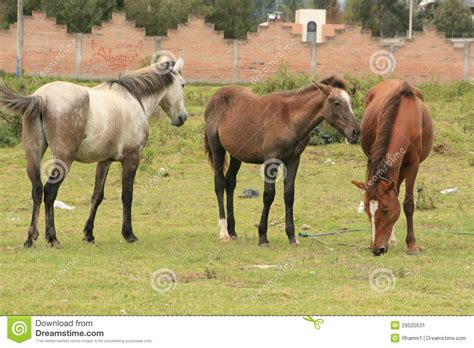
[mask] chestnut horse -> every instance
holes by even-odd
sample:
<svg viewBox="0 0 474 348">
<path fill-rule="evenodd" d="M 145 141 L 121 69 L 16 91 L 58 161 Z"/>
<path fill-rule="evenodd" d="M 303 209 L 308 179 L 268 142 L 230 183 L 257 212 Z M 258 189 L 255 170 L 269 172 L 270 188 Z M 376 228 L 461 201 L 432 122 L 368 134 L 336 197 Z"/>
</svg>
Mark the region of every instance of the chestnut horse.
<svg viewBox="0 0 474 348">
<path fill-rule="evenodd" d="M 233 206 L 233 195 L 236 185 L 236 177 L 242 162 L 258 164 L 263 164 L 264 188 L 263 202 L 264 206 L 258 229 L 259 235 L 259 245 L 268 245 L 267 232 L 269 211 L 275 195 L 275 184 L 278 168 L 281 163 L 285 169 L 284 188 L 284 197 L 286 212 L 286 231 L 290 244 L 297 244 L 293 218 L 294 184 L 301 154 L 309 142 L 311 131 L 324 120 L 341 132 L 351 143 L 357 142 L 360 133 L 360 129 L 351 107 L 351 102 L 345 82 L 341 79 L 333 76 L 320 82 L 314 82 L 303 89 L 261 96 L 256 96 L 246 89 L 238 87 L 224 87 L 213 96 L 207 106 L 205 113 L 206 128 L 205 133 L 205 148 L 215 172 L 214 180 L 219 209 L 220 240 L 237 239 Z M 230 155 L 230 164 L 224 176 L 224 169 L 226 150 Z M 227 221 L 225 217 L 224 204 L 224 190 L 227 195 Z"/>
<path fill-rule="evenodd" d="M 420 91 L 406 82 L 395 80 L 387 80 L 376 85 L 366 94 L 365 110 L 362 122 L 361 146 L 368 158 L 367 183 L 363 183 L 354 180 L 353 184 L 365 191 L 364 200 L 366 212 L 371 222 L 372 230 L 372 237 L 370 248 L 374 255 L 380 255 L 388 251 L 389 244 L 395 243 L 393 227 L 400 215 L 400 204 L 398 200 L 398 196 L 401 184 L 405 180 L 405 196 L 403 207 L 407 220 L 407 234 L 406 241 L 409 255 L 420 255 L 420 250 L 417 246 L 413 227 L 414 201 L 414 186 L 419 166 L 428 156 L 432 148 L 433 134 L 432 121 L 427 107 Z"/>
</svg>

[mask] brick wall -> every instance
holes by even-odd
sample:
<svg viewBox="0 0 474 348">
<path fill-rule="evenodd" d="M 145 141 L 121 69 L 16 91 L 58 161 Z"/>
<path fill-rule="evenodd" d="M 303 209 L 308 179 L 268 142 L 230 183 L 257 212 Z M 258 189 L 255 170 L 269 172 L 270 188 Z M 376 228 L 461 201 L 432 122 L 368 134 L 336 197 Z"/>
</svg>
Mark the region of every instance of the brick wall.
<svg viewBox="0 0 474 348">
<path fill-rule="evenodd" d="M 208 82 L 219 82 L 223 83 L 232 81 L 233 51 L 233 44 L 232 40 L 224 40 L 222 32 L 215 31 L 213 25 L 205 22 L 200 18 L 190 16 L 187 24 L 180 24 L 177 29 L 172 29 L 168 31 L 167 37 L 162 38 L 160 44 L 160 49 L 171 51 L 177 56 L 182 56 L 185 61 L 183 75 L 188 80 Z"/>
<path fill-rule="evenodd" d="M 84 78 L 109 77 L 115 77 L 124 72 L 139 69 L 145 57 L 155 52 L 155 38 L 146 36 L 144 28 L 136 28 L 133 22 L 127 21 L 124 14 L 119 13 L 113 15 L 113 20 L 107 22 L 103 22 L 102 26 L 94 26 L 90 34 L 82 34 L 82 56 L 80 66 L 80 76 Z"/>
<path fill-rule="evenodd" d="M 254 82 L 264 79 L 273 73 L 277 69 L 279 64 L 286 63 L 292 71 L 310 74 L 310 46 L 301 42 L 299 35 L 292 33 L 292 26 L 279 21 L 280 22 L 270 22 L 268 26 L 259 26 L 256 33 L 249 33 L 246 40 L 238 41 L 238 49 L 237 80 Z"/>
<path fill-rule="evenodd" d="M 133 21 L 127 21 L 124 14 L 116 13 L 111 20 L 98 27 L 93 27 L 91 34 L 68 34 L 65 26 L 55 25 L 55 20 L 39 12 L 25 18 L 23 67 L 27 75 L 39 74 L 88 78 L 105 78 L 114 77 L 139 67 L 147 56 L 151 56 L 157 49 L 173 51 L 175 55 L 184 57 L 185 63 L 183 74 L 188 81 L 196 81 L 226 83 L 237 82 L 255 82 L 266 78 L 284 61 L 292 71 L 310 75 L 315 70 L 320 77 L 336 73 L 363 76 L 388 71 L 388 76 L 406 79 L 414 82 L 429 81 L 450 81 L 474 78 L 474 42 L 453 43 L 431 29 L 427 28 L 421 33 L 416 33 L 413 40 L 383 40 L 372 38 L 370 34 L 361 31 L 360 27 L 347 27 L 331 37 L 324 43 L 314 46 L 300 42 L 300 37 L 292 32 L 290 24 L 279 21 L 259 26 L 257 32 L 248 34 L 246 40 L 225 40 L 222 32 L 215 31 L 213 25 L 204 22 L 203 18 L 191 16 L 186 24 L 180 24 L 177 29 L 169 30 L 167 37 L 147 37 L 143 29 L 136 28 Z M 12 25 L 9 30 L 0 31 L 0 71 L 15 72 L 16 36 L 16 25 Z"/>
</svg>

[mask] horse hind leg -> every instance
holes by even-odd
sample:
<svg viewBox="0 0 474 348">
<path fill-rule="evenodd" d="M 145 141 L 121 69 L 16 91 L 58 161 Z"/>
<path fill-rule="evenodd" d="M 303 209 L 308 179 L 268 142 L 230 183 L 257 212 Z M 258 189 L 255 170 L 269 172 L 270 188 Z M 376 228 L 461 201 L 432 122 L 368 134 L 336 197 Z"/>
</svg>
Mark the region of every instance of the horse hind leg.
<svg viewBox="0 0 474 348">
<path fill-rule="evenodd" d="M 209 142 L 210 150 L 212 154 L 213 165 L 214 169 L 214 181 L 215 193 L 217 198 L 219 210 L 219 217 L 218 224 L 220 228 L 220 240 L 227 241 L 231 239 L 228 232 L 228 225 L 225 214 L 224 205 L 224 192 L 226 189 L 226 179 L 224 175 L 225 160 L 226 152 L 219 140 L 217 136 L 213 137 L 209 137 Z"/>
<path fill-rule="evenodd" d="M 417 256 L 421 254 L 421 249 L 416 246 L 416 240 L 414 230 L 413 217 L 415 208 L 414 201 L 414 187 L 417 174 L 418 170 L 418 163 L 414 163 L 409 173 L 407 174 L 405 183 L 406 187 L 405 200 L 404 198 L 403 208 L 406 216 L 407 224 L 407 230 L 406 243 L 408 248 L 407 253 L 408 255 Z"/>
<path fill-rule="evenodd" d="M 96 171 L 94 191 L 91 200 L 91 208 L 89 216 L 87 221 L 84 227 L 84 234 L 83 241 L 90 243 L 94 243 L 95 239 L 93 235 L 94 223 L 95 218 L 97 210 L 99 206 L 103 200 L 104 196 L 104 187 L 107 176 L 111 163 L 110 161 L 104 161 L 97 164 Z"/>
<path fill-rule="evenodd" d="M 32 247 L 39 236 L 37 223 L 38 224 L 40 209 L 43 193 L 43 186 L 41 178 L 41 161 L 46 150 L 47 145 L 40 119 L 23 118 L 22 137 L 23 146 L 25 150 L 27 165 L 27 173 L 32 185 L 32 197 L 33 205 L 31 221 L 26 241 L 24 242 L 24 246 L 28 248 Z"/>
<path fill-rule="evenodd" d="M 237 175 L 241 165 L 241 161 L 238 160 L 233 157 L 231 157 L 228 170 L 227 171 L 225 179 L 226 181 L 227 210 L 227 230 L 229 235 L 231 239 L 237 239 L 237 235 L 235 229 L 235 220 L 233 202 L 233 197 L 237 182 Z"/>
<path fill-rule="evenodd" d="M 66 177 L 72 163 L 71 159 L 61 156 L 56 156 L 52 161 L 52 170 L 44 187 L 44 195 L 46 226 L 45 236 L 48 243 L 53 247 L 59 247 L 60 243 L 56 237 L 56 232 L 54 220 L 54 202 L 56 199 L 58 192 L 60 186 Z"/>
</svg>

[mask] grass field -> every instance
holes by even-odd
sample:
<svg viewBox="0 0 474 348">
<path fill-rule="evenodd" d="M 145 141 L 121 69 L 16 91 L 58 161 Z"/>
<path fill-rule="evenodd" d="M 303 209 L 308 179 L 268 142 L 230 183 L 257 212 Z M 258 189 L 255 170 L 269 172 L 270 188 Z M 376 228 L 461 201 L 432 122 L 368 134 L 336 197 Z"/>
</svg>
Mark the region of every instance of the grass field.
<svg viewBox="0 0 474 348">
<path fill-rule="evenodd" d="M 422 85 L 433 115 L 438 153 L 434 152 L 421 167 L 417 181 L 434 191 L 458 186 L 459 193 L 438 196 L 435 209 L 415 211 L 415 228 L 418 244 L 425 249 L 420 257 L 406 256 L 404 242 L 406 227 L 404 214 L 396 225 L 399 244 L 382 257 L 374 257 L 368 250 L 370 231 L 364 231 L 301 240 L 298 247 L 289 247 L 284 229 L 282 182 L 277 183 L 277 197 L 271 211 L 269 233 L 271 248 L 257 247 L 257 227 L 262 206 L 261 199 L 236 199 L 235 207 L 239 240 L 224 244 L 218 240 L 217 205 L 214 193 L 212 172 L 202 151 L 203 105 L 215 87 L 191 86 L 187 89 L 187 107 L 193 114 L 185 126 L 178 129 L 169 126 L 166 119 L 152 121 L 151 133 L 137 177 L 133 213 L 135 233 L 140 242 L 130 245 L 124 242 L 121 235 L 120 164 L 113 164 L 106 186 L 106 198 L 99 209 L 95 226 L 96 245 L 82 244 L 82 229 L 88 214 L 96 166 L 74 163 L 57 199 L 77 208 L 71 211 L 56 209 L 56 226 L 62 249 L 50 249 L 44 240 L 44 223 L 43 208 L 40 226 L 41 235 L 34 249 L 23 249 L 31 213 L 30 184 L 25 171 L 25 161 L 21 146 L 0 149 L 1 234 L 0 243 L 0 314 L 97 314 L 128 315 L 151 314 L 159 315 L 250 314 L 381 314 L 454 314 L 459 315 L 474 314 L 474 166 L 469 164 L 468 153 L 474 150 L 472 102 L 474 98 L 474 85 L 464 84 L 452 86 Z M 356 212 L 363 195 L 349 181 L 364 178 L 365 159 L 358 145 L 335 144 L 326 146 L 309 146 L 304 153 L 296 184 L 295 223 L 299 232 L 303 225 L 309 225 L 311 234 L 341 228 L 370 229 L 367 216 Z M 245 164 L 239 173 L 237 195 L 246 187 L 262 191 L 263 185 L 259 166 Z M 394 274 L 389 291 L 373 291 L 368 278 L 383 267 Z M 170 291 L 156 292 L 150 283 L 153 272 L 164 268 L 176 273 L 176 283 L 161 284 Z M 162 167 L 167 169 L 168 177 L 159 174 Z"/>
</svg>

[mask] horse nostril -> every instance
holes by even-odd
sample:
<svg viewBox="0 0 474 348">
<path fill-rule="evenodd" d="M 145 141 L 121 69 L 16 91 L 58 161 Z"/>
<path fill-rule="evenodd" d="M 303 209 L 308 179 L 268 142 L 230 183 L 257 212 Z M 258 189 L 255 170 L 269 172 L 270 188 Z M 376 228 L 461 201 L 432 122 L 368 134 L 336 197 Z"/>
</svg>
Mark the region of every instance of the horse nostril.
<svg viewBox="0 0 474 348">
<path fill-rule="evenodd" d="M 353 133 L 353 135 L 355 138 L 359 136 L 360 135 L 360 131 L 356 129 L 354 129 L 352 133 Z"/>
<path fill-rule="evenodd" d="M 380 248 L 376 249 L 372 250 L 372 251 L 375 256 L 379 256 L 385 253 L 386 249 L 384 248 Z"/>
</svg>

